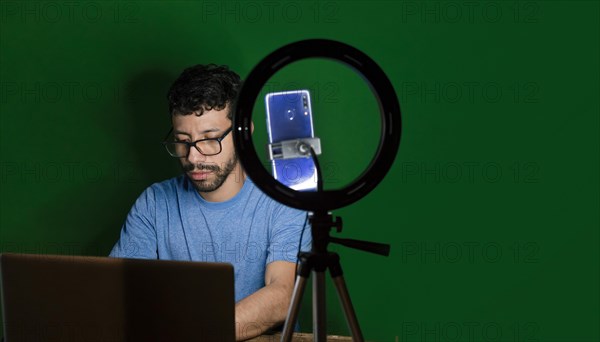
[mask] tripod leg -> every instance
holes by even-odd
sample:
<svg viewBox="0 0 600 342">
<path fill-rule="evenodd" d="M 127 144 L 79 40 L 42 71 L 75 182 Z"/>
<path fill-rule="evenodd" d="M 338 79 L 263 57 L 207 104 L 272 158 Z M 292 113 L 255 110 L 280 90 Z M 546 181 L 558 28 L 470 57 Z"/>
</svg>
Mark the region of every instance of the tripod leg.
<svg viewBox="0 0 600 342">
<path fill-rule="evenodd" d="M 354 309 L 349 296 L 347 288 L 344 281 L 343 276 L 339 276 L 332 279 L 335 285 L 341 302 L 343 307 L 347 322 L 348 326 L 350 327 L 353 338 L 353 341 L 363 342 L 364 340 L 358 321 L 356 317 Z"/>
<path fill-rule="evenodd" d="M 306 278 L 298 274 L 296 281 L 293 292 L 291 302 L 286 319 L 281 337 L 281 342 L 290 342 L 291 340 L 294 329 L 297 319 L 300 307 L 300 303 L 304 293 L 306 282 Z"/>
<path fill-rule="evenodd" d="M 326 342 L 326 319 L 327 321 L 326 312 L 326 299 L 325 295 L 326 291 L 325 286 L 325 275 L 324 271 L 314 271 L 313 286 L 313 339 L 317 342 Z"/>
<path fill-rule="evenodd" d="M 353 337 L 353 341 L 359 342 L 363 342 L 364 340 L 353 306 L 348 292 L 339 260 L 339 256 L 336 254 L 331 256 L 330 269 L 331 275 L 338 294 L 339 298 L 344 310 L 345 316 Z"/>
</svg>

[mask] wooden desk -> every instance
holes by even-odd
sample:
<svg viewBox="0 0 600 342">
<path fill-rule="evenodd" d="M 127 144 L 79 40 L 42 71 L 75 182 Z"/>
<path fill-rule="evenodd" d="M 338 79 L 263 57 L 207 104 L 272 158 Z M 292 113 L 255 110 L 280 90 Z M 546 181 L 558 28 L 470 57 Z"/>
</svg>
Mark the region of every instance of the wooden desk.
<svg viewBox="0 0 600 342">
<path fill-rule="evenodd" d="M 281 339 L 281 333 L 277 333 L 270 335 L 262 335 L 252 339 L 246 341 L 248 342 L 279 342 Z M 294 333 L 292 338 L 292 342 L 313 342 L 313 334 L 309 333 Z M 343 342 L 352 341 L 351 337 L 346 336 L 328 335 L 327 338 L 327 342 Z"/>
</svg>

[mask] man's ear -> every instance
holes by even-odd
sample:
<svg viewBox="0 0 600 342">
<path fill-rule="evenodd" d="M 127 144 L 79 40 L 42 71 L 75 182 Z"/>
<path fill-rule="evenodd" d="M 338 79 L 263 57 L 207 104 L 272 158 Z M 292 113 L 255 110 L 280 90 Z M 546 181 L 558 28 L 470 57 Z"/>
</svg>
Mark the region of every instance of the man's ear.
<svg viewBox="0 0 600 342">
<path fill-rule="evenodd" d="M 252 120 L 251 122 L 251 134 L 253 134 L 254 129 L 254 125 Z"/>
</svg>

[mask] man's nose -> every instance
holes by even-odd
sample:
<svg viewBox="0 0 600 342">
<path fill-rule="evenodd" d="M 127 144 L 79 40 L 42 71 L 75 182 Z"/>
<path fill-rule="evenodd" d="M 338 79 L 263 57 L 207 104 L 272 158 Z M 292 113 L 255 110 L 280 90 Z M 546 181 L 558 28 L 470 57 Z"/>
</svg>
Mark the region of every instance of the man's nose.
<svg viewBox="0 0 600 342">
<path fill-rule="evenodd" d="M 202 162 L 206 161 L 206 156 L 200 153 L 196 147 L 192 146 L 191 146 L 188 153 L 187 160 L 191 163 L 195 165 Z"/>
</svg>

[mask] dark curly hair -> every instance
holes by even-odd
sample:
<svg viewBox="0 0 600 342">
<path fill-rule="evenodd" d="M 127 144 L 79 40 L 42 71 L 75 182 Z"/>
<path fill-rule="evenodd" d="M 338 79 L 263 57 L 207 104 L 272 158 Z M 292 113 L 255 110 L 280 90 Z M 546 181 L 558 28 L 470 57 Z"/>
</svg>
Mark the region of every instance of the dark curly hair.
<svg viewBox="0 0 600 342">
<path fill-rule="evenodd" d="M 189 115 L 193 113 L 199 116 L 205 111 L 216 110 L 223 110 L 228 104 L 230 105 L 235 101 L 241 84 L 241 80 L 238 74 L 232 71 L 225 65 L 220 66 L 213 64 L 197 65 L 185 69 L 172 85 L 169 90 L 167 96 L 170 115 Z M 227 117 L 232 120 L 232 111 L 230 110 Z"/>
</svg>

